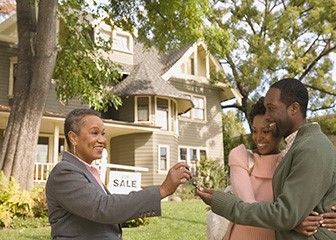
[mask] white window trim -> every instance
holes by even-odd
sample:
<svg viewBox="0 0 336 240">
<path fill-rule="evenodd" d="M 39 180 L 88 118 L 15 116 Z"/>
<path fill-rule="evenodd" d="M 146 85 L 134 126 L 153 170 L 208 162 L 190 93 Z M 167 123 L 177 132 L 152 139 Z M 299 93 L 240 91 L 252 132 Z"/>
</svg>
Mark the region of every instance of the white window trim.
<svg viewBox="0 0 336 240">
<path fill-rule="evenodd" d="M 158 147 L 158 160 L 157 158 L 158 162 L 158 173 L 161 174 L 167 174 L 169 170 L 170 166 L 170 146 L 165 144 L 159 144 Z M 167 170 L 161 170 L 161 166 L 160 151 L 161 148 L 166 148 L 167 150 Z"/>
<path fill-rule="evenodd" d="M 134 47 L 133 49 L 134 43 L 133 34 L 136 34 L 134 33 L 132 34 L 123 30 L 119 28 L 112 30 L 111 26 L 110 26 L 103 22 L 99 23 L 97 28 L 95 28 L 95 34 L 97 34 L 99 35 L 101 31 L 103 31 L 110 34 L 111 39 L 110 40 L 113 51 L 126 53 L 131 54 L 135 53 L 134 52 Z M 127 37 L 129 40 L 129 50 L 127 51 L 119 49 L 115 49 L 113 45 L 113 41 L 116 37 L 117 35 L 121 35 Z"/>
<path fill-rule="evenodd" d="M 173 132 L 178 135 L 179 134 L 178 129 L 179 129 L 178 120 L 178 112 L 177 114 L 178 109 L 176 108 L 178 108 L 178 104 L 176 100 L 174 99 L 170 99 L 170 105 L 169 103 L 170 111 L 170 120 L 169 118 L 170 122 L 169 124 L 170 128 L 170 131 Z M 172 115 L 172 111 L 173 111 L 171 107 L 173 104 L 174 102 L 175 108 L 175 113 L 173 117 L 175 118 L 173 119 L 171 119 Z M 174 127 L 170 125 L 173 124 L 174 124 Z M 175 119 L 175 121 L 171 121 L 173 120 Z"/>
<path fill-rule="evenodd" d="M 166 97 L 155 96 L 155 107 L 154 114 L 155 118 L 154 125 L 156 126 L 157 109 L 157 99 L 163 99 L 168 100 L 168 120 L 167 118 L 168 123 L 167 130 L 161 129 L 163 131 L 167 132 L 171 132 L 171 122 L 170 124 L 171 120 L 171 105 L 170 103 L 171 99 Z"/>
<path fill-rule="evenodd" d="M 131 34 L 127 32 L 123 31 L 119 29 L 112 31 L 112 49 L 115 51 L 127 53 L 133 53 L 133 47 L 134 43 L 133 42 L 133 38 Z M 129 50 L 128 51 L 120 49 L 116 49 L 113 45 L 113 43 L 114 39 L 118 36 L 116 35 L 124 36 L 122 37 L 127 37 L 129 41 L 129 47 L 128 45 Z"/>
<path fill-rule="evenodd" d="M 148 123 L 152 122 L 152 114 L 151 114 L 152 112 L 151 107 L 152 109 L 151 103 L 152 105 L 151 101 L 151 97 L 149 96 L 135 96 L 134 102 L 135 101 L 134 107 L 135 117 L 135 123 Z M 149 107 L 148 105 L 149 117 L 149 121 L 139 121 L 138 118 L 138 98 L 140 97 L 147 97 L 148 99 Z"/>
<path fill-rule="evenodd" d="M 180 155 L 180 149 L 182 148 L 186 148 L 187 150 L 187 163 L 190 164 L 190 149 L 196 149 L 197 151 L 196 155 L 199 162 L 200 160 L 200 152 L 201 150 L 205 150 L 207 154 L 208 157 L 209 151 L 208 153 L 208 148 L 206 147 L 199 147 L 191 146 L 179 145 L 178 148 L 178 161 L 180 162 L 185 160 L 181 160 Z"/>
<path fill-rule="evenodd" d="M 184 95 L 186 95 L 190 96 L 190 100 L 193 101 L 194 97 L 201 98 L 203 99 L 204 103 L 204 119 L 202 119 L 194 118 L 193 113 L 193 107 L 190 111 L 190 117 L 185 117 L 181 115 L 179 117 L 180 120 L 185 121 L 199 122 L 203 123 L 207 122 L 207 106 L 206 97 L 204 95 L 200 95 L 196 94 L 188 93 L 183 92 Z"/>
<path fill-rule="evenodd" d="M 9 83 L 8 94 L 8 98 L 10 98 L 10 99 L 14 97 L 14 74 L 13 76 L 14 70 L 14 65 L 18 63 L 18 59 L 15 55 L 15 57 L 11 57 L 9 58 L 10 62 L 9 77 Z"/>
</svg>

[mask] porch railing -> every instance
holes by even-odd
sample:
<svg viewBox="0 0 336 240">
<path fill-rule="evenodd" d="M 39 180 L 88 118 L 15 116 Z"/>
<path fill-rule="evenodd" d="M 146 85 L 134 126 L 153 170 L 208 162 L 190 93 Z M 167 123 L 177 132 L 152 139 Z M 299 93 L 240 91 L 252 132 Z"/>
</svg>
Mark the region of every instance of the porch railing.
<svg viewBox="0 0 336 240">
<path fill-rule="evenodd" d="M 35 162 L 34 165 L 34 183 L 46 183 L 47 179 L 48 176 L 54 165 L 52 164 L 54 163 L 39 163 Z"/>
</svg>

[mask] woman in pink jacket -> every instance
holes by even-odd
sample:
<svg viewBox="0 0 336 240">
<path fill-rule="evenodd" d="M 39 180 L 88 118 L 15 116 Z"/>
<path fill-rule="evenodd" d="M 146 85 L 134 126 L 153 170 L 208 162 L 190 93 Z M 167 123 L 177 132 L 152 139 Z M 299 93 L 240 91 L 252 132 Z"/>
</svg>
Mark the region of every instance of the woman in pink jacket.
<svg viewBox="0 0 336 240">
<path fill-rule="evenodd" d="M 229 160 L 232 189 L 235 195 L 248 202 L 273 201 L 272 178 L 274 171 L 281 160 L 285 152 L 281 151 L 279 146 L 282 139 L 274 137 L 272 127 L 267 121 L 265 115 L 265 109 L 263 103 L 263 97 L 253 105 L 249 116 L 253 126 L 252 136 L 257 148 L 253 151 L 246 149 L 244 145 L 240 145 L 232 150 L 229 155 Z M 229 240 L 275 240 L 275 232 L 271 229 L 234 224 L 230 236 Z M 295 230 L 302 234 L 308 236 L 312 235 L 320 224 L 322 217 L 313 212 L 311 216 L 307 217 L 304 222 L 299 225 Z M 326 213 L 324 218 L 330 217 L 328 227 L 335 231 L 335 224 L 332 224 L 335 219 L 333 213 Z"/>
</svg>

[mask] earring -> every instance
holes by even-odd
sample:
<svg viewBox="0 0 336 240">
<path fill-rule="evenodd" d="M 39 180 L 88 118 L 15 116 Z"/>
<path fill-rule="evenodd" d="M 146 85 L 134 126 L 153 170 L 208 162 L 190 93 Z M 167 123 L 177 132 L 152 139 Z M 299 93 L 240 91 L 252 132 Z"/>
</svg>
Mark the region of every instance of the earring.
<svg viewBox="0 0 336 240">
<path fill-rule="evenodd" d="M 76 155 L 76 145 L 74 145 L 74 155 Z"/>
</svg>

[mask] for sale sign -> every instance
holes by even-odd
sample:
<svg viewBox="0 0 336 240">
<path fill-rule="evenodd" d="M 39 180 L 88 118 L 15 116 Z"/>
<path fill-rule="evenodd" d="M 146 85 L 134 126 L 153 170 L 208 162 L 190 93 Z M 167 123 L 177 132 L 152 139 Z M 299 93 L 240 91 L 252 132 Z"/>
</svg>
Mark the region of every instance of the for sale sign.
<svg viewBox="0 0 336 240">
<path fill-rule="evenodd" d="M 132 191 L 137 191 L 141 190 L 141 173 L 128 172 L 116 171 L 110 171 L 109 182 L 108 188 L 111 193 L 118 194 L 127 194 Z"/>
</svg>

